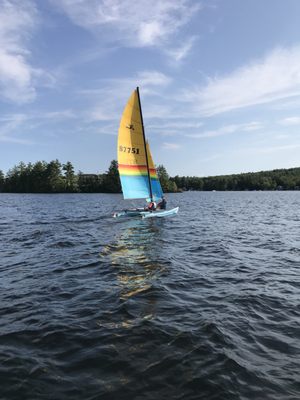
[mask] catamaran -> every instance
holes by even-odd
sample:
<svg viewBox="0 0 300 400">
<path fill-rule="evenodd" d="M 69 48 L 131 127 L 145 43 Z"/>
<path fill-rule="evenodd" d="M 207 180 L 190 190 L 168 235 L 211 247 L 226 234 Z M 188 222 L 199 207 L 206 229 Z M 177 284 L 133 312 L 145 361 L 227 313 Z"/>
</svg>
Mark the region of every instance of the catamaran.
<svg viewBox="0 0 300 400">
<path fill-rule="evenodd" d="M 163 196 L 161 185 L 157 175 L 155 167 L 148 142 L 146 140 L 139 91 L 138 86 L 131 95 L 126 105 L 121 118 L 118 136 L 118 166 L 122 189 L 124 199 L 144 199 L 151 202 L 160 200 Z M 179 207 L 168 210 L 162 210 L 150 211 L 143 208 L 129 209 L 114 213 L 113 217 L 140 217 L 144 218 L 163 217 L 177 214 Z"/>
</svg>

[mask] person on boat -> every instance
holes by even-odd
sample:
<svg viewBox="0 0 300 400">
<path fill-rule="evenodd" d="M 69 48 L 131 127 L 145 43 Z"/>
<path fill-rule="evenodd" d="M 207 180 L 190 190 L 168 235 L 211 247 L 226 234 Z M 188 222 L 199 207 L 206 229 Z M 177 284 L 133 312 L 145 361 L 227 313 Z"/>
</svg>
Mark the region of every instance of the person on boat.
<svg viewBox="0 0 300 400">
<path fill-rule="evenodd" d="M 157 208 L 163 210 L 167 209 L 166 208 L 167 203 L 165 198 L 164 197 L 163 195 L 161 201 L 157 204 Z"/>
<path fill-rule="evenodd" d="M 152 200 L 145 209 L 145 210 L 150 211 L 155 211 L 157 206 L 155 201 L 153 200 Z"/>
</svg>

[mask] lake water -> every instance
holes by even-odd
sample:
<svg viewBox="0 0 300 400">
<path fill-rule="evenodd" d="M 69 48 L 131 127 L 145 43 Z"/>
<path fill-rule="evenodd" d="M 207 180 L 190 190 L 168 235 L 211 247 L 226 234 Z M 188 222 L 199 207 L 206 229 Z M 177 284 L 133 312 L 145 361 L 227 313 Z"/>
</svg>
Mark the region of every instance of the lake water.
<svg viewBox="0 0 300 400">
<path fill-rule="evenodd" d="M 120 195 L 89 194 L 41 195 L 0 194 L 0 399 L 54 400 L 137 399 L 290 399 L 300 399 L 300 192 L 190 192 L 168 195 L 168 207 L 180 205 L 178 216 L 161 219 L 112 219 L 112 213 L 123 208 L 125 203 Z"/>
</svg>

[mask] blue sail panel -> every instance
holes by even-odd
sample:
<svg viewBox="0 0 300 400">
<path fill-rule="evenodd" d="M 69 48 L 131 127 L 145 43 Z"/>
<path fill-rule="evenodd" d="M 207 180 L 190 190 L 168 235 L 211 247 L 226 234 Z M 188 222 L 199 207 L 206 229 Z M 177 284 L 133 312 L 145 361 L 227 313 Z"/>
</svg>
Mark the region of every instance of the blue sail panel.
<svg viewBox="0 0 300 400">
<path fill-rule="evenodd" d="M 148 176 L 136 176 L 120 175 L 121 182 L 123 194 L 124 199 L 138 199 L 142 198 L 146 199 L 150 196 Z M 153 179 L 152 177 L 151 182 L 152 192 L 154 200 L 161 199 L 163 194 L 160 183 L 158 179 Z"/>
<path fill-rule="evenodd" d="M 151 182 L 151 184 L 153 197 L 155 201 L 162 198 L 163 194 L 162 189 L 160 183 L 158 179 L 153 179 L 152 177 Z"/>
<path fill-rule="evenodd" d="M 136 199 L 145 198 L 149 197 L 149 186 L 148 177 L 143 175 L 137 176 L 132 176 L 120 175 L 121 182 L 123 194 L 124 199 Z"/>
</svg>

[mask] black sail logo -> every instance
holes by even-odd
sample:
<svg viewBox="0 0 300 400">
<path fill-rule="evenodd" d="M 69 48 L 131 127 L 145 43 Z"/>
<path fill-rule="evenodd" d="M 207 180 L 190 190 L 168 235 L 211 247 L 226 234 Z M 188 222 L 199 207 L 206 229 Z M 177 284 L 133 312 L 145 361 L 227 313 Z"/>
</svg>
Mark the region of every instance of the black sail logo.
<svg viewBox="0 0 300 400">
<path fill-rule="evenodd" d="M 131 125 L 126 125 L 126 128 L 132 131 L 134 131 L 134 127 L 133 124 L 129 124 Z"/>
</svg>

